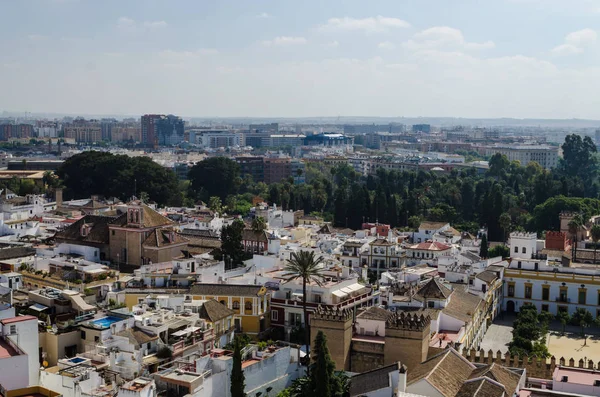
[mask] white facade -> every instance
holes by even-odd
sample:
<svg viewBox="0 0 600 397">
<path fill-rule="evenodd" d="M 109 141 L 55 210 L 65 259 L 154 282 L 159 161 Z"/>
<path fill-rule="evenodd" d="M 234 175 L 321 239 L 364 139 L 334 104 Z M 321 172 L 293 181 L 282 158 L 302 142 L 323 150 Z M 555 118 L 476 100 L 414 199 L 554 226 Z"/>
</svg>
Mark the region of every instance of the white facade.
<svg viewBox="0 0 600 397">
<path fill-rule="evenodd" d="M 38 385 L 40 364 L 39 360 L 38 321 L 36 317 L 30 316 L 23 316 L 19 317 L 9 318 L 0 321 L 2 328 L 2 335 L 20 348 L 26 355 L 13 356 L 8 359 L 0 359 L 0 361 L 15 361 L 16 364 L 22 365 L 21 361 L 25 356 L 27 364 L 26 368 L 21 367 L 24 371 L 15 371 L 11 369 L 7 372 L 12 376 L 16 372 L 24 372 L 28 380 L 28 386 Z M 0 374 L 7 374 L 6 372 L 0 371 Z M 5 363 L 0 363 L 3 367 Z M 3 385 L 4 381 L 0 381 Z"/>
<path fill-rule="evenodd" d="M 544 168 L 547 169 L 555 168 L 558 163 L 558 147 L 543 145 L 515 145 L 513 146 L 499 146 L 486 148 L 486 155 L 489 156 L 499 153 L 506 156 L 509 161 L 519 161 L 523 167 L 532 162 L 536 162 Z"/>
</svg>

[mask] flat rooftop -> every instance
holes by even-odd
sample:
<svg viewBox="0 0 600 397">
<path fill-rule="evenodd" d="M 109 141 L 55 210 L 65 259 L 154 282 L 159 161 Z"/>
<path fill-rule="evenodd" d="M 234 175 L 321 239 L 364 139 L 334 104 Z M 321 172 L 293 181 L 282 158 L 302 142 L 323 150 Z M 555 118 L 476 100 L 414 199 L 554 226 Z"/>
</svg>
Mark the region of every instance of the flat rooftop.
<svg viewBox="0 0 600 397">
<path fill-rule="evenodd" d="M 22 354 L 21 352 L 17 350 L 8 343 L 4 338 L 0 338 L 0 359 L 2 359 L 20 355 Z"/>
</svg>

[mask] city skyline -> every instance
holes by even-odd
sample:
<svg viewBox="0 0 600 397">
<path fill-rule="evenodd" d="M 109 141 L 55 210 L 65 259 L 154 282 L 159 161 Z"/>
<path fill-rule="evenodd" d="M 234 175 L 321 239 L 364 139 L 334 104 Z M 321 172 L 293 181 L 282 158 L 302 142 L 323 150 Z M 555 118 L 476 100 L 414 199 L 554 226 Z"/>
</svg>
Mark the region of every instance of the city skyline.
<svg viewBox="0 0 600 397">
<path fill-rule="evenodd" d="M 590 0 L 506 0 L 483 5 L 473 1 L 430 1 L 410 4 L 382 1 L 365 7 L 361 1 L 292 4 L 273 1 L 208 4 L 184 1 L 173 4 L 156 1 L 105 2 L 101 4 L 74 0 L 39 0 L 0 3 L 0 13 L 9 17 L 0 28 L 0 84 L 8 94 L 0 98 L 0 112 L 137 115 L 149 113 L 171 113 L 194 117 L 290 117 L 349 116 L 578 119 L 600 119 L 597 93 L 600 77 L 596 22 L 600 15 L 600 3 Z"/>
</svg>

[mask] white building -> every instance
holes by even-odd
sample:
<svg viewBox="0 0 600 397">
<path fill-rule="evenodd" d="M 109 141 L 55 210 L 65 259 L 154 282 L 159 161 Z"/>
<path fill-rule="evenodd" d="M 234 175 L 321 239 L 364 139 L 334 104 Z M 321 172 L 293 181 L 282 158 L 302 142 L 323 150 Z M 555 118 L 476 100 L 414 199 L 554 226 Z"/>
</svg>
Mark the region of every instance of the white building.
<svg viewBox="0 0 600 397">
<path fill-rule="evenodd" d="M 38 320 L 35 316 L 17 316 L 0 320 L 1 331 L 0 340 L 0 384 L 8 390 L 38 385 L 40 364 L 39 359 Z"/>
<path fill-rule="evenodd" d="M 413 242 L 418 243 L 425 242 L 429 240 L 433 240 L 433 236 L 442 232 L 450 228 L 450 224 L 445 222 L 422 222 L 419 226 L 418 231 L 413 234 Z"/>
<path fill-rule="evenodd" d="M 496 146 L 486 148 L 486 156 L 492 156 L 497 153 L 499 153 L 506 156 L 509 161 L 519 161 L 523 167 L 532 162 L 536 162 L 545 169 L 555 168 L 558 163 L 558 146 L 540 145 L 509 145 L 507 146 Z"/>
</svg>

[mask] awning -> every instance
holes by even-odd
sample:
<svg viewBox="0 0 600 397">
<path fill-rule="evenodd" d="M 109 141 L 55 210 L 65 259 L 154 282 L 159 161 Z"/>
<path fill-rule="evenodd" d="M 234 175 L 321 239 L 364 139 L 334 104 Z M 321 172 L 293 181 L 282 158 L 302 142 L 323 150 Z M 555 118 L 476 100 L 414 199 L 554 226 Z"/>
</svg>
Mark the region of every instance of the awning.
<svg viewBox="0 0 600 397">
<path fill-rule="evenodd" d="M 47 309 L 48 309 L 48 307 L 44 305 L 37 303 L 36 303 L 32 305 L 28 308 L 35 310 L 39 312 L 41 312 Z"/>
<path fill-rule="evenodd" d="M 172 334 L 172 336 L 174 336 L 178 337 L 187 335 L 188 331 L 187 333 L 186 330 L 182 330 L 178 331 Z"/>
<path fill-rule="evenodd" d="M 332 294 L 337 297 L 343 297 L 347 295 L 346 293 L 341 290 L 335 290 L 337 291 L 333 291 Z"/>
</svg>

